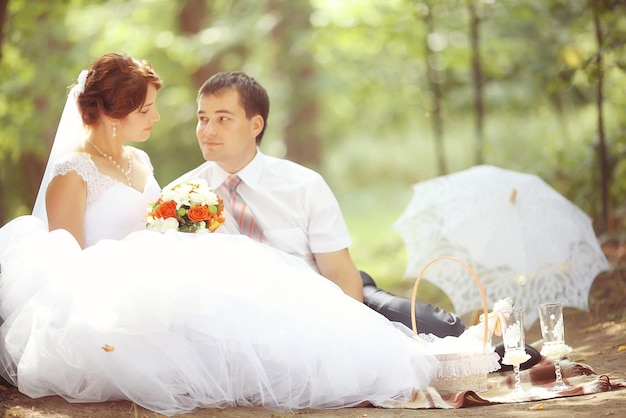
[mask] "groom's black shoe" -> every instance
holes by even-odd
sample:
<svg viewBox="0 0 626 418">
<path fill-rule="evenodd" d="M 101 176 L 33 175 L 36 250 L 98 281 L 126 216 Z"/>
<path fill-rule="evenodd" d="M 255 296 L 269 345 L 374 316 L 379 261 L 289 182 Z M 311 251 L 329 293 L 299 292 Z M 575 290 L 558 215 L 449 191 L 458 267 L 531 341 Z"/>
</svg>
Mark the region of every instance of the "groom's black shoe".
<svg viewBox="0 0 626 418">
<path fill-rule="evenodd" d="M 542 357 L 540 353 L 535 349 L 531 346 L 527 344 L 525 347 L 525 351 L 530 355 L 530 359 L 520 365 L 520 370 L 526 370 L 534 366 L 540 361 Z M 505 344 L 501 343 L 495 346 L 495 350 L 500 357 L 499 363 L 501 364 L 501 368 L 496 372 L 501 372 L 513 370 L 513 366 L 509 365 L 502 364 L 502 360 L 505 353 L 504 345 Z"/>
</svg>

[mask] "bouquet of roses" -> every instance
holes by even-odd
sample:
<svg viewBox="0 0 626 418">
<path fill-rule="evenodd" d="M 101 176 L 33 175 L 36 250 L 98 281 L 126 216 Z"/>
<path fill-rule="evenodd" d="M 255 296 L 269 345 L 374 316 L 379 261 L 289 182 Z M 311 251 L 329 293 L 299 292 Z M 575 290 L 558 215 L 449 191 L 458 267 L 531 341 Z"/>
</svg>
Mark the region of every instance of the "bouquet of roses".
<svg viewBox="0 0 626 418">
<path fill-rule="evenodd" d="M 180 183 L 163 190 L 160 198 L 150 206 L 146 221 L 147 228 L 162 232 L 173 229 L 183 232 L 197 232 L 208 231 L 213 232 L 224 223 L 223 210 L 223 202 L 203 178 Z"/>
</svg>

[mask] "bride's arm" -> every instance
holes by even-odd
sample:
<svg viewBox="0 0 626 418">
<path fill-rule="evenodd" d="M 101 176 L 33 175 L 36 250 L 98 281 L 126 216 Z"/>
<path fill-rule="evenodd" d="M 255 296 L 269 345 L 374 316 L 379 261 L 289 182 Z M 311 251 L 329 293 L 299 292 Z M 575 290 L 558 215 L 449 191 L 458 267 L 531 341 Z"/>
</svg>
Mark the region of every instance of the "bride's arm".
<svg viewBox="0 0 626 418">
<path fill-rule="evenodd" d="M 50 231 L 57 229 L 65 229 L 73 235 L 83 249 L 84 247 L 84 219 L 86 204 L 87 186 L 83 178 L 77 172 L 70 171 L 65 174 L 57 176 L 52 180 L 48 186 L 46 194 L 46 206 L 49 228 Z"/>
</svg>

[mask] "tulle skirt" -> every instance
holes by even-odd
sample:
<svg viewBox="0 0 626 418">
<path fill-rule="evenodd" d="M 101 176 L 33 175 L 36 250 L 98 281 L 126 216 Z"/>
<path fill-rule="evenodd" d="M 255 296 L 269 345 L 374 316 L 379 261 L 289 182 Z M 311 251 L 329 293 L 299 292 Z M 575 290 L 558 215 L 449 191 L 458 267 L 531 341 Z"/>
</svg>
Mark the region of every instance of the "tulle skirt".
<svg viewBox="0 0 626 418">
<path fill-rule="evenodd" d="M 271 409 L 332 408 L 408 400 L 414 388 L 427 387 L 438 363 L 404 326 L 393 323 L 343 293 L 336 285 L 282 254 L 240 235 L 134 232 L 122 241 L 105 240 L 83 251 L 67 231 L 46 232 L 35 218 L 28 216 L 15 219 L 0 230 L 0 314 L 3 319 L 0 353 L 5 377 L 17 385 L 20 391 L 32 397 L 59 395 L 71 402 L 95 402 L 124 399 L 165 415 L 189 412 L 199 407 L 262 406 Z"/>
</svg>

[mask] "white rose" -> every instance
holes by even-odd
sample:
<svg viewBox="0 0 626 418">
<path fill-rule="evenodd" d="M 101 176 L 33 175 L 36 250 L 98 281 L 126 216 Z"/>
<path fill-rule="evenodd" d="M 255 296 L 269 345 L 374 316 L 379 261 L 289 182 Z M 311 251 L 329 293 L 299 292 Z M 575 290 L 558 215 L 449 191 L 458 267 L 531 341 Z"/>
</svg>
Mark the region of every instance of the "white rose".
<svg viewBox="0 0 626 418">
<path fill-rule="evenodd" d="M 193 192 L 189 195 L 190 202 L 194 205 L 218 205 L 218 200 L 217 195 L 209 188 L 202 190 L 197 190 Z"/>
<path fill-rule="evenodd" d="M 160 232 L 165 232 L 172 229 L 176 230 L 179 226 L 178 220 L 174 218 L 169 218 L 165 219 L 161 218 L 151 218 L 153 219 L 148 219 L 147 224 L 148 228 Z"/>
</svg>

